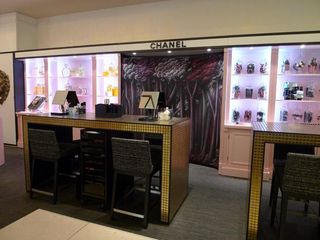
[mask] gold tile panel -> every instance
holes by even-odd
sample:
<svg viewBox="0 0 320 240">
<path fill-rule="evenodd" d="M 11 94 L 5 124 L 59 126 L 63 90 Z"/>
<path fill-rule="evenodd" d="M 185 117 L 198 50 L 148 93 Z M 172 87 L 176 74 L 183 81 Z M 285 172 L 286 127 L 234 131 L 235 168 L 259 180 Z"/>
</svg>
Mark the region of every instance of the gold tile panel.
<svg viewBox="0 0 320 240">
<path fill-rule="evenodd" d="M 170 212 L 169 221 L 171 221 L 188 193 L 189 164 L 189 160 L 190 132 L 190 121 L 186 121 L 179 124 L 173 126 L 172 131 L 172 146 L 171 159 L 176 160 L 171 162 L 171 167 L 170 171 L 171 175 L 170 183 Z"/>
</svg>

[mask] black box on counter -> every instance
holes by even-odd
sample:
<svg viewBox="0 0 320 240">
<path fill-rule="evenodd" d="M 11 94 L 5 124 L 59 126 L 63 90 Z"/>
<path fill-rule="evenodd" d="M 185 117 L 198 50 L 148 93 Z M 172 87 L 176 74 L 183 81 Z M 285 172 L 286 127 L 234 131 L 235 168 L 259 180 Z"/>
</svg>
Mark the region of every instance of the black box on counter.
<svg viewBox="0 0 320 240">
<path fill-rule="evenodd" d="M 107 118 L 114 118 L 121 117 L 123 113 L 123 110 L 122 105 L 114 104 L 96 104 L 95 107 L 95 113 L 96 117 Z"/>
</svg>

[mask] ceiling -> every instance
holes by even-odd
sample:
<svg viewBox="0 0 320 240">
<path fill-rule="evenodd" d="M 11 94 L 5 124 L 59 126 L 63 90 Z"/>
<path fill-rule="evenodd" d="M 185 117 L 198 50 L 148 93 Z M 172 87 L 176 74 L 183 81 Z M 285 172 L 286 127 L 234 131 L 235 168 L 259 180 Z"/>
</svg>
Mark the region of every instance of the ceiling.
<svg viewBox="0 0 320 240">
<path fill-rule="evenodd" d="M 167 0 L 0 0 L 0 14 L 16 12 L 35 18 L 41 18 L 54 16 L 87 11 L 109 8 L 119 7 L 138 4 L 165 1 Z"/>
</svg>

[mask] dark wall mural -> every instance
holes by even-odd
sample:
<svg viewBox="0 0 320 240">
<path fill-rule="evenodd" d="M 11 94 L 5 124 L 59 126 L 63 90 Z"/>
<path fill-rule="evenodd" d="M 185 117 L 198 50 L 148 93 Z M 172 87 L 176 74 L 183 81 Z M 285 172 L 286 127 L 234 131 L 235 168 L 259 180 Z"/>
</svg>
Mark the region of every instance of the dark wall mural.
<svg viewBox="0 0 320 240">
<path fill-rule="evenodd" d="M 216 53 L 214 54 L 177 57 L 122 57 L 122 102 L 126 114 L 140 114 L 143 112 L 138 108 L 140 97 L 142 91 L 161 91 L 165 93 L 166 102 L 167 106 L 172 106 L 175 117 L 190 117 L 191 121 L 191 133 L 190 162 L 214 167 L 218 167 L 220 127 L 220 122 L 222 91 L 223 69 L 223 53 Z"/>
</svg>

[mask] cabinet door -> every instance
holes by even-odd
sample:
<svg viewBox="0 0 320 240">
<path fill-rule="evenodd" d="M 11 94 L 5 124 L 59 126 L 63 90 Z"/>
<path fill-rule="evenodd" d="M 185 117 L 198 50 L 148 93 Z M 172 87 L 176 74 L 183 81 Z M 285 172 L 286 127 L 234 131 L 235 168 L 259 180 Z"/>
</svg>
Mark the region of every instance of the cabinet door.
<svg viewBox="0 0 320 240">
<path fill-rule="evenodd" d="M 222 134 L 223 136 L 221 140 L 222 144 L 221 149 L 222 150 L 219 161 L 219 174 L 229 176 L 244 178 L 249 178 L 249 165 L 251 157 L 251 129 L 249 128 L 245 129 L 225 128 Z"/>
<path fill-rule="evenodd" d="M 252 136 L 251 129 L 237 129 L 231 128 L 224 131 L 224 137 L 222 141 L 223 148 L 222 149 L 223 153 L 220 155 L 219 174 L 224 175 L 243 178 L 248 178 L 250 173 L 250 166 L 252 150 Z M 265 154 L 264 161 L 265 159 L 264 170 L 264 180 L 270 179 L 272 172 L 272 166 L 273 150 L 272 145 L 266 144 L 265 150 Z"/>
<path fill-rule="evenodd" d="M 236 130 L 229 133 L 229 137 L 228 158 L 230 164 L 241 166 L 247 169 L 248 168 L 251 157 L 251 135 L 250 131 L 243 130 Z"/>
</svg>

